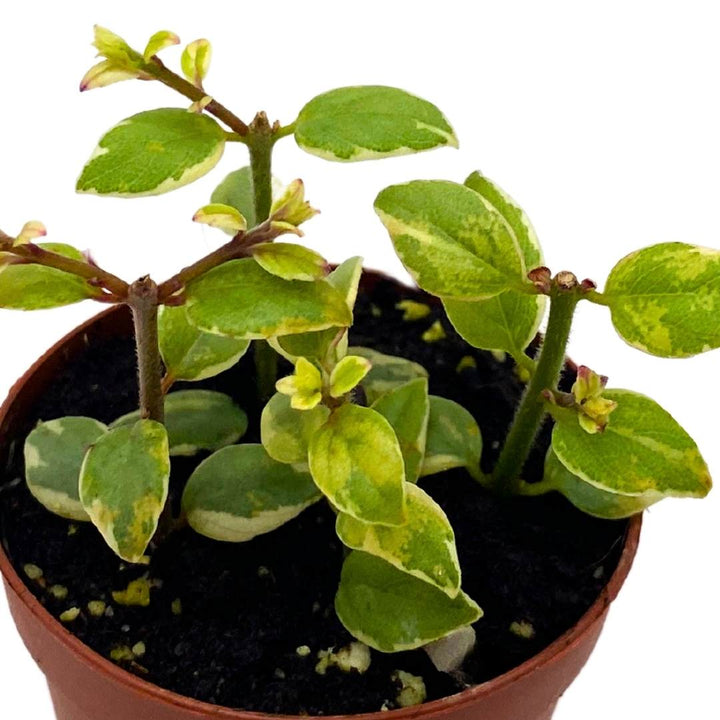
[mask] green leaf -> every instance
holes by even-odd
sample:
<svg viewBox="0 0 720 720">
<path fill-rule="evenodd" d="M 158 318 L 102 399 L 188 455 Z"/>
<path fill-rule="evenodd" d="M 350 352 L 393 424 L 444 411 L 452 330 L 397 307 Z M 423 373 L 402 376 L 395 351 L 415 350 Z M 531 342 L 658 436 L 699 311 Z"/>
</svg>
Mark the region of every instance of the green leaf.
<svg viewBox="0 0 720 720">
<path fill-rule="evenodd" d="M 626 390 L 606 390 L 602 396 L 618 403 L 603 434 L 589 434 L 574 420 L 557 423 L 552 434 L 552 447 L 561 463 L 572 473 L 585 482 L 603 491 L 655 500 L 667 496 L 683 497 L 704 497 L 712 487 L 708 469 L 695 443 L 670 414 L 648 397 Z"/>
<path fill-rule="evenodd" d="M 237 209 L 232 206 L 220 203 L 211 203 L 200 208 L 193 217 L 193 221 L 202 224 L 222 230 L 227 233 L 235 235 L 248 229 L 247 220 Z"/>
<path fill-rule="evenodd" d="M 279 462 L 292 464 L 297 463 L 308 463 L 308 447 L 312 436 L 326 422 L 330 412 L 325 406 L 319 405 L 310 410 L 297 410 L 291 407 L 291 398 L 277 392 L 264 407 L 261 417 L 261 441 L 270 456 Z"/>
<path fill-rule="evenodd" d="M 349 632 L 364 643 L 382 652 L 396 652 L 415 649 L 447 635 L 456 629 L 473 623 L 482 617 L 482 610 L 462 591 L 454 598 L 425 582 L 398 570 L 384 560 L 355 550 L 345 560 L 335 606 L 338 617 Z"/>
<path fill-rule="evenodd" d="M 159 341 L 161 354 L 167 370 L 174 379 L 185 381 L 197 381 L 212 377 L 235 365 L 248 349 L 250 341 L 206 333 L 198 329 L 190 323 L 184 306 L 175 307 L 161 306 L 159 313 Z"/>
<path fill-rule="evenodd" d="M 399 258 L 421 288 L 433 294 L 450 298 L 472 300 L 489 298 L 509 289 L 520 287 L 526 281 L 518 243 L 511 229 L 500 213 L 475 191 L 456 183 L 445 181 L 415 181 L 386 188 L 376 198 L 375 209 L 390 235 Z"/>
<path fill-rule="evenodd" d="M 169 440 L 170 456 L 191 456 L 203 451 L 214 451 L 236 442 L 246 433 L 248 422 L 247 415 L 234 402 L 229 396 L 219 392 L 204 390 L 181 390 L 167 395 L 165 399 L 165 423 Z M 111 428 L 122 427 L 135 424 L 140 418 L 140 412 L 136 411 L 123 416 L 112 423 Z"/>
<path fill-rule="evenodd" d="M 295 362 L 297 358 L 301 356 L 313 359 L 324 360 L 338 332 L 337 328 L 330 329 L 317 332 L 294 334 L 271 339 L 271 343 L 278 352 L 291 362 Z M 357 297 L 359 283 L 362 272 L 362 257 L 353 257 L 344 262 L 328 275 L 327 280 L 344 298 L 351 314 Z M 337 345 L 335 355 L 336 359 L 341 359 L 347 352 L 347 332 Z"/>
<path fill-rule="evenodd" d="M 627 343 L 650 354 L 666 357 L 686 357 L 720 347 L 720 251 L 681 243 L 665 243 L 642 249 L 623 258 L 612 270 L 606 284 L 604 298 L 610 308 L 615 329 Z"/>
<path fill-rule="evenodd" d="M 333 368 L 330 378 L 330 393 L 332 397 L 337 398 L 342 397 L 356 387 L 370 371 L 371 365 L 368 360 L 359 356 L 346 356 Z"/>
<path fill-rule="evenodd" d="M 65 518 L 78 521 L 90 521 L 89 517 L 82 505 L 79 496 L 79 484 L 80 470 L 87 451 L 108 429 L 106 425 L 90 418 L 69 416 L 41 423 L 27 436 L 24 448 L 25 469 L 28 488 L 35 498 L 50 511 Z"/>
<path fill-rule="evenodd" d="M 430 408 L 425 456 L 421 470 L 421 477 L 458 467 L 465 467 L 473 477 L 478 477 L 482 446 L 482 437 L 475 419 L 464 407 L 443 397 L 430 396 Z"/>
<path fill-rule="evenodd" d="M 76 186 L 77 192 L 124 197 L 134 197 L 161 194 L 191 183 L 209 172 L 220 161 L 225 145 L 225 134 L 221 127 L 207 115 L 190 112 L 183 109 L 170 108 L 142 112 L 123 121 L 112 129 L 101 139 L 98 147 L 84 168 Z"/>
<path fill-rule="evenodd" d="M 251 248 L 252 256 L 267 272 L 287 280 L 313 281 L 326 277 L 329 268 L 326 260 L 319 254 L 307 248 L 293 243 L 274 242 L 272 243 L 260 243 Z"/>
<path fill-rule="evenodd" d="M 211 202 L 227 205 L 235 208 L 244 216 L 250 229 L 258 224 L 255 211 L 254 198 L 254 186 L 251 168 L 247 166 L 230 173 L 225 178 L 217 187 L 211 195 Z"/>
<path fill-rule="evenodd" d="M 274 530 L 295 517 L 321 497 L 309 474 L 273 460 L 260 444 L 244 444 L 224 448 L 203 461 L 189 479 L 183 497 L 183 509 L 192 528 L 201 534 L 217 540 L 233 542 L 245 542 L 256 536 Z"/>
<path fill-rule="evenodd" d="M 84 279 L 54 268 L 28 263 L 16 263 L 12 261 L 8 264 L 0 263 L 0 308 L 23 310 L 31 310 L 48 309 L 68 305 L 97 296 L 98 292 L 89 285 Z M 82 253 L 69 245 L 54 243 L 40 243 L 39 247 L 79 261 L 85 261 Z"/>
<path fill-rule="evenodd" d="M 569 471 L 559 460 L 551 447 L 546 455 L 543 484 L 561 493 L 574 505 L 583 512 L 590 515 L 606 519 L 619 519 L 626 518 L 643 511 L 648 507 L 661 499 L 661 496 L 627 495 L 603 490 L 586 482 Z"/>
<path fill-rule="evenodd" d="M 79 492 L 82 505 L 113 551 L 124 560 L 135 563 L 140 561 L 157 528 L 159 518 L 167 500 L 170 468 L 167 432 L 162 425 L 150 420 L 141 420 L 134 424 L 112 429 L 98 440 L 85 457 L 80 476 Z"/>
<path fill-rule="evenodd" d="M 426 493 L 414 484 L 406 487 L 407 499 L 407 522 L 400 527 L 385 527 L 362 522 L 345 514 L 338 515 L 336 526 L 337 534 L 344 544 L 354 550 L 360 550 L 387 561 L 396 568 L 438 588 L 452 599 L 460 593 L 461 573 L 455 543 L 455 536 L 447 517 L 439 505 Z"/>
<path fill-rule="evenodd" d="M 347 404 L 332 412 L 326 424 L 314 433 L 310 441 L 308 458 L 311 473 L 316 484 L 337 509 L 360 520 L 385 525 L 399 525 L 406 521 L 403 458 L 395 433 L 386 419 L 372 409 Z"/>
<path fill-rule="evenodd" d="M 429 373 L 420 365 L 401 357 L 388 355 L 381 353 L 369 348 L 358 346 L 348 347 L 349 354 L 361 356 L 369 360 L 372 366 L 370 371 L 363 381 L 362 385 L 366 393 L 368 402 L 372 404 L 382 395 L 416 378 L 427 378 Z"/>
<path fill-rule="evenodd" d="M 472 301 L 461 301 L 445 298 L 443 302 L 448 317 L 458 333 L 474 347 L 507 352 L 522 363 L 526 363 L 524 351 L 536 335 L 545 310 L 546 298 L 542 295 L 530 295 L 509 290 L 486 300 Z M 544 264 L 542 254 L 535 232 L 526 215 L 503 190 L 476 171 L 466 179 L 465 185 L 478 193 L 499 212 L 512 230 L 517 241 L 526 271 Z"/>
<path fill-rule="evenodd" d="M 189 321 L 205 332 L 247 339 L 257 339 L 340 326 L 351 326 L 352 315 L 342 295 L 327 281 L 305 282 L 284 280 L 265 271 L 251 257 L 223 263 L 187 286 L 187 306 Z"/>
<path fill-rule="evenodd" d="M 417 482 L 425 453 L 428 423 L 430 408 L 428 393 L 428 382 L 426 378 L 416 378 L 385 393 L 373 403 L 372 408 L 387 419 L 395 431 L 404 459 L 406 481 L 410 483 Z"/>
<path fill-rule="evenodd" d="M 295 137 L 299 146 L 310 153 L 333 161 L 356 161 L 408 154 L 446 145 L 457 147 L 457 139 L 452 128 L 441 112 L 431 103 L 399 89 L 381 86 L 355 86 L 336 89 L 317 96 L 301 110 L 296 124 Z"/>
</svg>

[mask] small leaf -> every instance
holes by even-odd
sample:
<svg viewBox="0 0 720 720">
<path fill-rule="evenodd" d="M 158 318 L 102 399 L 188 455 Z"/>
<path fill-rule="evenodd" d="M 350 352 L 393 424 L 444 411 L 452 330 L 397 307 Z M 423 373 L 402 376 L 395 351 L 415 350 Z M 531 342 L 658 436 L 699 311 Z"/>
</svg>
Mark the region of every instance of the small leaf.
<svg viewBox="0 0 720 720">
<path fill-rule="evenodd" d="M 243 215 L 236 209 L 231 206 L 218 203 L 213 203 L 200 208 L 193 217 L 193 221 L 211 226 L 225 231 L 234 235 L 247 229 L 247 222 Z"/>
<path fill-rule="evenodd" d="M 240 338 L 255 339 L 338 326 L 349 326 L 352 322 L 352 316 L 342 295 L 326 281 L 306 282 L 285 280 L 266 272 L 251 257 L 227 262 L 217 267 L 189 285 L 187 289 L 187 310 L 190 321 L 203 331 Z"/>
<path fill-rule="evenodd" d="M 308 463 L 308 447 L 312 436 L 326 422 L 330 412 L 325 406 L 319 405 L 310 410 L 297 410 L 292 407 L 290 397 L 277 392 L 264 407 L 261 417 L 261 437 L 263 446 L 272 458 L 283 463 Z"/>
<path fill-rule="evenodd" d="M 124 64 L 130 67 L 142 65 L 142 56 L 131 48 L 123 38 L 109 30 L 99 25 L 95 25 L 93 46 L 98 50 L 98 56 L 104 57 L 119 64 Z"/>
<path fill-rule="evenodd" d="M 310 153 L 329 160 L 344 161 L 356 161 L 408 154 L 446 145 L 457 147 L 457 139 L 451 126 L 439 110 L 429 102 L 396 88 L 380 86 L 357 86 L 336 89 L 317 96 L 300 111 L 294 136 L 300 147 Z"/>
<path fill-rule="evenodd" d="M 112 429 L 98 440 L 86 455 L 80 474 L 79 495 L 84 508 L 113 551 L 124 560 L 135 563 L 140 561 L 157 528 L 159 518 L 167 500 L 170 469 L 167 434 L 162 424 L 149 420 L 141 420 L 134 424 Z"/>
<path fill-rule="evenodd" d="M 571 473 L 598 489 L 618 494 L 654 499 L 665 497 L 705 497 L 712 486 L 708 469 L 695 443 L 670 414 L 648 397 L 626 390 L 605 390 L 604 397 L 617 404 L 604 433 L 589 434 L 575 421 L 556 423 L 552 437 L 552 447 L 559 460 Z"/>
<path fill-rule="evenodd" d="M 165 423 L 169 440 L 169 451 L 171 456 L 192 456 L 201 451 L 214 451 L 238 441 L 246 432 L 248 423 L 247 414 L 234 403 L 230 397 L 222 393 L 206 390 L 181 390 L 167 395 L 165 399 Z M 123 416 L 112 423 L 111 428 L 125 427 L 137 423 L 141 414 L 137 411 Z"/>
<path fill-rule="evenodd" d="M 98 296 L 98 292 L 89 285 L 84 279 L 57 269 L 36 264 L 12 261 L 8 263 L 0 263 L 0 308 L 23 310 L 34 310 L 54 308 L 68 305 Z M 53 243 L 40 243 L 39 247 L 79 261 L 85 261 L 82 253 L 68 245 Z"/>
<path fill-rule="evenodd" d="M 447 517 L 439 505 L 426 493 L 414 484 L 406 487 L 407 499 L 407 523 L 397 527 L 386 527 L 365 523 L 342 513 L 338 515 L 336 526 L 338 536 L 345 545 L 355 550 L 360 550 L 387 561 L 396 568 L 438 588 L 450 598 L 456 597 L 460 591 L 461 574 L 455 543 L 455 536 Z"/>
<path fill-rule="evenodd" d="M 347 348 L 350 354 L 360 356 L 369 360 L 372 367 L 362 384 L 368 400 L 371 404 L 387 392 L 416 378 L 427 378 L 428 372 L 420 365 L 401 357 L 386 355 L 366 347 L 355 346 Z"/>
<path fill-rule="evenodd" d="M 453 598 L 429 584 L 398 570 L 384 560 L 359 551 L 353 551 L 345 560 L 335 606 L 338 618 L 351 634 L 369 646 L 382 652 L 397 652 L 414 649 L 445 636 L 457 629 L 473 623 L 482 617 L 482 611 L 472 599 L 462 592 Z"/>
<path fill-rule="evenodd" d="M 323 331 L 289 335 L 276 338 L 271 341 L 276 350 L 290 361 L 294 363 L 298 357 L 302 356 L 313 359 L 324 361 L 338 334 L 338 328 L 331 328 Z M 340 292 L 346 301 L 348 309 L 352 313 L 357 295 L 359 283 L 362 272 L 362 257 L 354 257 L 345 261 L 327 276 L 327 281 Z M 339 360 L 347 354 L 347 333 L 344 333 L 342 339 L 335 345 L 335 359 Z"/>
<path fill-rule="evenodd" d="M 359 356 L 345 356 L 333 369 L 330 378 L 330 393 L 332 397 L 339 398 L 345 395 L 358 385 L 368 373 L 371 368 L 371 362 L 364 358 Z"/>
<path fill-rule="evenodd" d="M 476 300 L 488 298 L 526 283 L 519 247 L 514 234 L 500 213 L 477 193 L 464 186 L 446 181 L 416 181 L 405 184 L 390 186 L 377 195 L 375 209 L 390 235 L 399 258 L 422 289 L 445 298 Z"/>
<path fill-rule="evenodd" d="M 47 235 L 47 230 L 43 223 L 38 221 L 27 221 L 24 225 L 19 235 L 17 236 L 15 244 L 26 244 Z"/>
<path fill-rule="evenodd" d="M 169 108 L 143 112 L 126 119 L 112 129 L 101 139 L 98 147 L 86 165 L 77 183 L 77 192 L 124 197 L 135 197 L 161 194 L 191 183 L 209 172 L 221 158 L 225 144 L 225 133 L 217 123 L 205 115 L 188 112 L 182 109 Z"/>
<path fill-rule="evenodd" d="M 251 249 L 252 256 L 267 272 L 287 280 L 312 281 L 323 278 L 327 275 L 329 267 L 327 261 L 319 254 L 305 247 L 291 243 L 274 242 L 256 244 Z"/>
<path fill-rule="evenodd" d="M 254 197 L 254 186 L 251 167 L 246 166 L 230 173 L 225 178 L 216 188 L 212 194 L 211 203 L 219 203 L 234 207 L 245 217 L 250 228 L 255 227 L 258 223 L 255 212 Z M 274 176 L 272 180 L 273 196 L 280 192 L 282 185 Z"/>
<path fill-rule="evenodd" d="M 321 402 L 323 384 L 322 375 L 315 365 L 305 358 L 300 357 L 297 361 L 294 374 L 280 379 L 276 384 L 276 389 L 281 393 L 291 397 L 291 407 L 297 410 L 311 410 Z"/>
<path fill-rule="evenodd" d="M 143 76 L 143 72 L 136 70 L 129 70 L 122 67 L 118 67 L 113 61 L 108 60 L 104 60 L 90 68 L 81 80 L 80 87 L 81 92 L 108 86 L 115 83 L 127 80 L 139 78 Z"/>
<path fill-rule="evenodd" d="M 296 179 L 285 188 L 272 203 L 270 214 L 271 219 L 276 222 L 286 223 L 296 228 L 320 212 L 312 207 L 305 199 L 304 182 L 300 179 Z"/>
<path fill-rule="evenodd" d="M 570 502 L 583 512 L 590 515 L 606 519 L 623 519 L 642 512 L 648 507 L 660 500 L 663 496 L 633 495 L 621 494 L 601 489 L 584 481 L 569 471 L 559 460 L 551 447 L 548 451 L 546 456 L 543 483 L 563 494 Z"/>
<path fill-rule="evenodd" d="M 465 467 L 474 478 L 478 475 L 482 448 L 482 437 L 475 419 L 464 407 L 443 397 L 430 396 L 430 408 L 425 455 L 420 475 L 425 476 L 441 472 L 458 467 Z"/>
<path fill-rule="evenodd" d="M 82 505 L 79 496 L 79 486 L 80 470 L 87 451 L 108 429 L 106 425 L 90 418 L 70 416 L 39 423 L 26 439 L 24 450 L 25 469 L 28 488 L 35 498 L 50 511 L 65 518 L 78 521 L 90 521 L 89 517 Z"/>
<path fill-rule="evenodd" d="M 663 243 L 646 248 L 626 256 L 613 268 L 607 281 L 604 296 L 610 308 L 615 329 L 627 343 L 645 352 L 663 357 L 686 357 L 720 347 L 720 251 L 681 243 Z"/>
<path fill-rule="evenodd" d="M 187 79 L 198 87 L 202 87 L 202 82 L 208 73 L 211 60 L 212 50 L 210 42 L 206 39 L 199 39 L 190 43 L 185 49 L 181 57 L 181 67 L 184 74 Z"/>
<path fill-rule="evenodd" d="M 308 473 L 299 471 L 289 465 L 277 462 L 268 456 L 261 444 L 243 444 L 225 448 L 215 453 L 200 464 L 190 478 L 183 495 L 183 509 L 192 528 L 201 534 L 217 540 L 233 542 L 243 542 L 276 529 L 301 513 L 304 509 L 322 497 Z"/>
<path fill-rule="evenodd" d="M 146 61 L 149 61 L 154 56 L 164 49 L 173 45 L 176 45 L 180 43 L 180 39 L 175 33 L 165 30 L 156 32 L 152 35 L 147 44 L 143 54 Z"/>
<path fill-rule="evenodd" d="M 405 480 L 410 483 L 417 483 L 426 449 L 427 430 L 430 408 L 428 392 L 428 382 L 426 378 L 416 378 L 387 392 L 375 401 L 372 407 L 389 421 L 395 432 L 402 452 L 405 466 Z"/>
<path fill-rule="evenodd" d="M 250 344 L 250 340 L 241 340 L 203 332 L 190 323 L 184 306 L 172 307 L 161 305 L 158 324 L 160 351 L 168 372 L 175 380 L 188 381 L 197 381 L 212 377 L 234 366 L 246 352 Z"/>
<path fill-rule="evenodd" d="M 332 412 L 326 424 L 314 433 L 310 441 L 308 458 L 311 474 L 318 487 L 339 510 L 360 520 L 385 525 L 400 525 L 406 520 L 403 459 L 396 436 L 390 424 L 378 413 L 368 408 L 347 404 Z"/>
</svg>

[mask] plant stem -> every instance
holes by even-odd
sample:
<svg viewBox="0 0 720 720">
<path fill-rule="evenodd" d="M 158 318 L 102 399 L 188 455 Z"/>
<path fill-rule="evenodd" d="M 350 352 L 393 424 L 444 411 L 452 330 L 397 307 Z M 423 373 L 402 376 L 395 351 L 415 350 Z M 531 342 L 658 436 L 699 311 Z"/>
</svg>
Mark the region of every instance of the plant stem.
<svg viewBox="0 0 720 720">
<path fill-rule="evenodd" d="M 554 286 L 550 293 L 551 303 L 548 326 L 536 368 L 524 394 L 503 448 L 493 473 L 493 483 L 496 489 L 503 493 L 513 493 L 519 485 L 519 477 L 546 412 L 541 394 L 543 390 L 555 388 L 562 369 L 574 311 L 579 298 L 576 288 L 565 290 Z"/>
<path fill-rule="evenodd" d="M 164 396 L 162 386 L 162 363 L 159 349 L 158 326 L 158 285 L 147 275 L 133 283 L 130 287 L 128 302 L 133 314 L 138 364 L 140 410 L 142 418 L 164 423 Z"/>
</svg>

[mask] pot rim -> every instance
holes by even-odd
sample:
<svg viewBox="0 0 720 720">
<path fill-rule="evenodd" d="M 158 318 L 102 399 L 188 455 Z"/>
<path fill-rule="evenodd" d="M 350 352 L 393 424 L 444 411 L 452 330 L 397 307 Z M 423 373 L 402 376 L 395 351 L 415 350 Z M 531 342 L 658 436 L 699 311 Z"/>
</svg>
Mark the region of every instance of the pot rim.
<svg viewBox="0 0 720 720">
<path fill-rule="evenodd" d="M 557 656 L 563 655 L 579 644 L 616 598 L 630 570 L 637 550 L 643 515 L 635 515 L 630 519 L 625 536 L 623 549 L 617 567 L 593 604 L 571 628 L 536 655 L 504 674 L 450 696 L 408 708 L 347 715 L 325 715 L 322 720 L 340 720 L 348 717 L 357 720 L 380 720 L 386 718 L 405 720 L 433 715 L 438 716 L 472 705 L 478 698 L 485 697 L 540 669 Z M 0 570 L 10 590 L 20 599 L 43 626 L 60 642 L 80 658 L 89 669 L 97 671 L 138 694 L 148 696 L 165 704 L 220 720 L 269 720 L 273 718 L 298 718 L 298 715 L 281 715 L 233 709 L 196 700 L 160 687 L 125 670 L 96 652 L 82 642 L 53 617 L 32 593 L 15 570 L 0 542 Z M 0 427 L 4 421 L 21 392 L 48 359 L 60 352 L 69 341 L 89 330 L 95 324 L 122 310 L 122 307 L 112 307 L 97 314 L 72 330 L 42 355 L 12 387 L 0 410 Z"/>
</svg>

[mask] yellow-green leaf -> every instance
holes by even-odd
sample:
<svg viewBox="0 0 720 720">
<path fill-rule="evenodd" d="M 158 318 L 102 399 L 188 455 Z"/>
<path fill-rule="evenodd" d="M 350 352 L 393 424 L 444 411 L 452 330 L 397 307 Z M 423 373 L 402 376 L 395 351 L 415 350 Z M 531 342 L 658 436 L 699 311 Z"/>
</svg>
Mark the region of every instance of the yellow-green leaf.
<svg viewBox="0 0 720 720">
<path fill-rule="evenodd" d="M 181 56 L 181 66 L 183 73 L 188 80 L 197 86 L 200 87 L 209 70 L 211 60 L 212 50 L 210 42 L 206 39 L 198 39 L 188 44 Z"/>
<path fill-rule="evenodd" d="M 354 550 L 360 550 L 383 559 L 398 569 L 438 588 L 452 599 L 460 592 L 461 575 L 453 530 L 443 510 L 428 494 L 415 485 L 407 485 L 407 523 L 397 527 L 386 527 L 363 522 L 343 513 L 338 515 L 336 526 L 337 533 L 343 543 Z"/>
<path fill-rule="evenodd" d="M 428 382 L 426 378 L 417 378 L 384 393 L 371 406 L 389 421 L 395 432 L 403 455 L 406 481 L 410 483 L 417 483 L 426 449 L 427 431 L 430 408 L 428 392 Z"/>
<path fill-rule="evenodd" d="M 476 622 L 483 614 L 477 604 L 462 591 L 454 598 L 426 582 L 398 570 L 389 563 L 368 553 L 353 551 L 345 560 L 335 606 L 338 617 L 349 632 L 367 645 L 382 652 L 397 652 L 414 649 L 445 636 L 457 629 Z"/>
<path fill-rule="evenodd" d="M 187 309 L 189 321 L 203 331 L 240 338 L 253 339 L 352 325 L 352 315 L 342 295 L 326 280 L 308 282 L 284 280 L 265 271 L 251 257 L 224 263 L 190 284 L 187 289 Z"/>
<path fill-rule="evenodd" d="M 252 256 L 267 272 L 287 280 L 313 281 L 323 278 L 329 273 L 329 267 L 327 261 L 319 254 L 307 248 L 293 243 L 273 242 L 254 245 L 251 249 Z"/>
<path fill-rule="evenodd" d="M 247 221 L 243 215 L 234 207 L 220 203 L 212 203 L 199 209 L 193 217 L 193 221 L 223 230 L 233 235 L 246 230 L 248 226 Z"/>
<path fill-rule="evenodd" d="M 183 508 L 189 523 L 197 532 L 217 540 L 233 542 L 243 542 L 276 529 L 298 515 L 308 506 L 320 499 L 321 495 L 309 474 L 273 460 L 259 444 L 243 444 L 224 448 L 203 461 L 189 479 L 183 497 Z"/>
<path fill-rule="evenodd" d="M 90 418 L 70 416 L 39 423 L 27 438 L 24 447 L 25 470 L 28 487 L 33 496 L 50 511 L 65 518 L 78 521 L 90 521 L 89 517 L 80 501 L 79 492 L 80 469 L 87 451 L 108 429 L 106 425 Z"/>
<path fill-rule="evenodd" d="M 372 404 L 382 395 L 416 378 L 428 378 L 428 373 L 421 365 L 401 357 L 388 355 L 376 351 L 370 348 L 358 346 L 348 347 L 349 354 L 361 356 L 369 360 L 371 364 L 371 369 L 362 384 L 367 396 L 368 402 Z"/>
<path fill-rule="evenodd" d="M 148 61 L 154 56 L 164 49 L 173 45 L 180 44 L 180 39 L 176 34 L 170 31 L 163 30 L 155 33 L 151 36 L 145 48 L 143 55 L 145 60 Z"/>
<path fill-rule="evenodd" d="M 406 521 L 404 469 L 401 450 L 392 427 L 384 417 L 372 409 L 347 404 L 333 411 L 325 425 L 315 432 L 310 440 L 308 461 L 314 481 L 335 507 L 357 519 L 384 525 L 399 525 Z"/>
<path fill-rule="evenodd" d="M 297 410 L 311 410 L 321 402 L 323 384 L 322 375 L 316 366 L 306 358 L 302 357 L 297 360 L 294 373 L 277 381 L 276 388 L 280 393 L 290 396 L 292 407 Z"/>
<path fill-rule="evenodd" d="M 612 270 L 605 287 L 604 298 L 610 308 L 614 325 L 621 337 L 632 346 L 651 354 L 666 357 L 686 357 L 720 347 L 720 251 L 676 242 L 655 245 L 635 252 L 622 259 Z"/>
<path fill-rule="evenodd" d="M 129 562 L 139 562 L 156 530 L 159 518 L 167 500 L 170 466 L 167 432 L 161 424 L 150 420 L 141 420 L 134 424 L 115 428 L 99 438 L 86 455 L 80 474 L 79 495 L 84 508 L 109 545 L 117 555 Z"/>
<path fill-rule="evenodd" d="M 135 197 L 161 194 L 191 183 L 209 172 L 221 158 L 225 144 L 225 133 L 217 123 L 206 115 L 188 112 L 182 109 L 170 108 L 143 112 L 126 119 L 112 129 L 100 140 L 99 145 L 84 168 L 76 186 L 77 192 L 124 197 Z"/>
<path fill-rule="evenodd" d="M 422 289 L 445 298 L 475 300 L 489 298 L 526 283 L 519 245 L 512 230 L 501 214 L 478 193 L 462 185 L 447 181 L 415 181 L 405 184 L 391 186 L 380 192 L 375 201 L 375 209 L 390 235 L 399 258 Z"/>
<path fill-rule="evenodd" d="M 309 153 L 334 161 L 356 161 L 408 154 L 446 145 L 457 148 L 457 139 L 451 126 L 437 107 L 422 99 L 396 88 L 381 86 L 355 86 L 335 89 L 318 96 L 305 105 L 298 117 L 295 133 L 297 144 Z"/>
<path fill-rule="evenodd" d="M 371 368 L 371 363 L 366 358 L 351 355 L 343 358 L 333 369 L 330 378 L 330 393 L 332 397 L 339 398 L 345 395 L 358 385 L 368 373 Z"/>
</svg>

